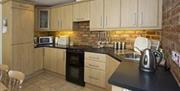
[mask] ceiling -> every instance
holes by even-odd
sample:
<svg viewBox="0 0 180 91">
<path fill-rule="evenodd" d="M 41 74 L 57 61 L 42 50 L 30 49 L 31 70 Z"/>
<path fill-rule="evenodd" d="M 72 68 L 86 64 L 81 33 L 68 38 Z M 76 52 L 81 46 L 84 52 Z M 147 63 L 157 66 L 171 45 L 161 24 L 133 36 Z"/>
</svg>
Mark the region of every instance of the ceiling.
<svg viewBox="0 0 180 91">
<path fill-rule="evenodd" d="M 38 5 L 51 5 L 60 4 L 76 1 L 74 0 L 31 0 L 29 1 L 33 1 Z"/>
</svg>

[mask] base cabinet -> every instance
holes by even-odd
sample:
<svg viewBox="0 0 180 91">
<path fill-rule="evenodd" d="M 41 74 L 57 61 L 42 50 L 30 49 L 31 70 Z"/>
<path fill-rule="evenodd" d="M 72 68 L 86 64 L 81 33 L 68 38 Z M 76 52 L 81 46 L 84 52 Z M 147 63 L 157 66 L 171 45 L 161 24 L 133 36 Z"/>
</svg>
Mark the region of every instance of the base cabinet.
<svg viewBox="0 0 180 91">
<path fill-rule="evenodd" d="M 105 88 L 105 74 L 106 70 L 105 72 L 106 59 L 106 55 L 104 54 L 95 53 L 89 52 L 85 52 L 85 75 L 84 73 L 85 77 L 85 82 L 89 83 L 93 85 L 99 86 L 100 87 Z"/>
<path fill-rule="evenodd" d="M 34 60 L 34 66 L 33 64 L 34 72 L 35 72 L 43 69 L 43 65 L 44 55 L 44 48 L 34 48 L 34 53 L 33 51 L 34 58 L 33 56 Z"/>
<path fill-rule="evenodd" d="M 111 76 L 117 68 L 119 66 L 120 62 L 111 57 L 107 55 L 106 59 L 107 57 L 106 66 L 106 87 L 107 91 L 111 91 L 112 87 L 112 85 L 108 83 L 108 81 Z M 118 91 L 119 91 L 119 90 L 118 89 Z"/>
<path fill-rule="evenodd" d="M 124 88 L 123 88 L 112 85 L 112 91 L 132 91 Z"/>
<path fill-rule="evenodd" d="M 66 58 L 66 50 L 62 49 L 50 48 L 45 48 L 44 51 L 45 51 L 44 58 L 44 68 L 47 70 L 51 70 L 49 71 L 55 72 L 60 74 L 65 75 L 65 64 L 66 60 L 65 62 Z"/>
<path fill-rule="evenodd" d="M 33 46 L 34 48 L 33 44 L 29 43 L 31 44 L 27 44 L 15 45 L 12 47 L 12 59 L 13 57 L 12 66 L 12 70 L 17 70 L 22 72 L 26 74 L 24 75 L 29 75 L 33 73 L 34 71 L 34 66 L 33 68 L 34 63 L 33 58 Z"/>
</svg>

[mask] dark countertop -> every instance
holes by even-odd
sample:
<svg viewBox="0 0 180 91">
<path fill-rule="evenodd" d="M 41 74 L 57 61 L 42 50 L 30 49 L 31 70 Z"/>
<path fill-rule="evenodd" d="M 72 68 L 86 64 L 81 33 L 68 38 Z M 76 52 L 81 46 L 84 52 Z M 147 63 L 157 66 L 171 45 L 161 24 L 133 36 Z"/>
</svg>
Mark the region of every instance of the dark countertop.
<svg viewBox="0 0 180 91">
<path fill-rule="evenodd" d="M 76 49 L 81 49 L 85 51 L 86 52 L 92 52 L 97 53 L 106 54 L 112 57 L 121 62 L 122 61 L 129 61 L 125 59 L 122 59 L 124 58 L 118 55 L 127 53 L 132 52 L 133 52 L 133 51 L 129 49 L 125 50 L 121 50 L 117 51 L 119 50 L 115 50 L 112 48 L 94 48 L 90 46 L 80 45 L 69 46 L 55 45 L 37 45 L 39 46 L 35 46 L 35 48 L 39 48 L 44 47 L 52 48 L 67 49 L 71 49 L 69 48 Z"/>
<path fill-rule="evenodd" d="M 113 85 L 125 88 L 130 89 L 134 91 L 180 91 L 180 86 L 179 88 L 175 80 L 172 75 L 169 71 L 165 71 L 163 67 L 159 67 L 157 71 L 154 73 L 147 73 L 139 71 L 138 66 L 138 62 L 128 60 L 124 59 L 122 55 L 124 54 L 134 52 L 131 50 L 118 51 L 111 48 L 93 48 L 90 46 L 83 46 L 79 45 L 71 46 L 50 45 L 40 45 L 35 47 L 36 48 L 46 47 L 53 48 L 67 49 L 71 48 L 82 49 L 87 52 L 91 52 L 98 53 L 106 54 L 112 57 L 121 62 L 121 63 L 109 80 L 109 83 Z"/>
<path fill-rule="evenodd" d="M 171 74 L 170 71 L 164 71 L 166 70 L 162 67 L 159 67 L 157 71 L 155 73 L 151 73 L 143 72 L 138 69 L 138 63 L 134 62 L 122 62 L 117 69 L 113 74 L 109 80 L 109 83 L 114 85 L 117 86 L 129 89 L 135 91 L 180 91 L 180 86 L 179 88 L 175 80 Z"/>
</svg>

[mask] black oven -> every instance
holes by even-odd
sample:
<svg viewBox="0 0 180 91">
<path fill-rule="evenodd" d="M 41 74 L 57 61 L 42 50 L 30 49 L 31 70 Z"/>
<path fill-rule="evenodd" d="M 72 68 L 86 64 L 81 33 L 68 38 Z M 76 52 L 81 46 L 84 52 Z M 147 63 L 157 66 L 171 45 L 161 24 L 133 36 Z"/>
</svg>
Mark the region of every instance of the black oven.
<svg viewBox="0 0 180 91">
<path fill-rule="evenodd" d="M 82 86 L 85 86 L 84 77 L 84 51 L 81 49 L 70 48 L 65 52 L 67 52 L 66 61 L 66 80 Z"/>
</svg>

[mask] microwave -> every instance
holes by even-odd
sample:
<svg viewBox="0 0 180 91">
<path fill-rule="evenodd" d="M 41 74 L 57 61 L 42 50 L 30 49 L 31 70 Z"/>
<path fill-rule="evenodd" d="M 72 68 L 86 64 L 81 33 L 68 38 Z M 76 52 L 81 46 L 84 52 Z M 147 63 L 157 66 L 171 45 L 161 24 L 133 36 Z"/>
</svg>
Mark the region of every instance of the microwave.
<svg viewBox="0 0 180 91">
<path fill-rule="evenodd" d="M 53 36 L 42 36 L 44 37 L 39 37 L 38 40 L 38 44 L 53 44 Z"/>
</svg>

